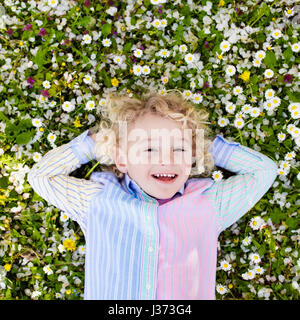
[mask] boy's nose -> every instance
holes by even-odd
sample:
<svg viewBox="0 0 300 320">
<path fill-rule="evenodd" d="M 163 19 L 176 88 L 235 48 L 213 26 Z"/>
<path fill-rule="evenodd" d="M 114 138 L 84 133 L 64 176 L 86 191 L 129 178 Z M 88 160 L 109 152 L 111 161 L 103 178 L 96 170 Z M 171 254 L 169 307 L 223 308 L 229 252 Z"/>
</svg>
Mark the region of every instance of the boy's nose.
<svg viewBox="0 0 300 320">
<path fill-rule="evenodd" d="M 172 164 L 174 162 L 174 158 L 172 152 L 168 151 L 164 151 L 166 152 L 161 152 L 159 156 L 160 157 L 159 159 L 159 163 L 162 164 L 169 165 L 167 164 Z"/>
</svg>

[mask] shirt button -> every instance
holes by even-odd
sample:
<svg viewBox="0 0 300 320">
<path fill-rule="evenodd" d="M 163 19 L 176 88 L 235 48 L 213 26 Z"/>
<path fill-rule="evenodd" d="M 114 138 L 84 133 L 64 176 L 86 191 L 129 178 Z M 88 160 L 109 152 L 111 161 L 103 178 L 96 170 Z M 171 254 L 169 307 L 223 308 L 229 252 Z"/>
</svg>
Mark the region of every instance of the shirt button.
<svg viewBox="0 0 300 320">
<path fill-rule="evenodd" d="M 151 216 L 147 216 L 147 219 L 150 220 L 151 218 Z"/>
<path fill-rule="evenodd" d="M 153 247 L 150 246 L 148 249 L 149 252 L 152 252 L 153 251 Z"/>
<path fill-rule="evenodd" d="M 152 286 L 148 283 L 147 282 L 146 288 L 148 291 L 151 287 Z"/>
</svg>

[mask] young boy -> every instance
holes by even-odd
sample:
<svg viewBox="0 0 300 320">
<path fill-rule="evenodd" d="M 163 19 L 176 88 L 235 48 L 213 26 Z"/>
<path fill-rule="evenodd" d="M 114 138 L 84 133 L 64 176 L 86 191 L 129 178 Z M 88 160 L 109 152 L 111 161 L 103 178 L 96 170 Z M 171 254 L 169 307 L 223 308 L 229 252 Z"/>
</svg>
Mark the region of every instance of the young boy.
<svg viewBox="0 0 300 320">
<path fill-rule="evenodd" d="M 258 202 L 274 182 L 277 174 L 277 166 L 272 160 L 263 154 L 234 142 L 229 142 L 220 135 L 216 136 L 211 146 L 211 150 L 215 164 L 237 174 L 225 180 L 215 181 L 210 178 L 188 178 L 191 167 L 190 161 L 184 161 L 180 164 L 175 163 L 175 152 L 185 152 L 184 148 L 180 151 L 179 141 L 172 140 L 171 145 L 173 152 L 159 145 L 151 137 L 152 129 L 183 130 L 179 122 L 163 117 L 156 112 L 148 112 L 128 125 L 128 135 L 134 130 L 143 130 L 149 138 L 148 143 L 128 141 L 127 147 L 118 146 L 115 156 L 115 165 L 125 175 L 120 181 L 112 172 L 93 172 L 90 180 L 78 179 L 67 174 L 96 157 L 93 152 L 96 141 L 95 136 L 88 129 L 68 143 L 50 151 L 31 170 L 28 175 L 28 181 L 36 192 L 50 203 L 64 211 L 81 226 L 86 239 L 85 287 L 84 298 L 105 300 L 174 299 L 215 299 L 215 286 L 217 255 L 217 240 L 220 233 L 235 222 Z M 134 163 L 134 157 L 130 156 L 133 146 L 146 162 L 142 163 Z M 158 162 L 149 162 L 149 155 L 154 152 L 157 156 Z M 163 151 L 171 154 L 169 161 L 164 158 Z"/>
</svg>

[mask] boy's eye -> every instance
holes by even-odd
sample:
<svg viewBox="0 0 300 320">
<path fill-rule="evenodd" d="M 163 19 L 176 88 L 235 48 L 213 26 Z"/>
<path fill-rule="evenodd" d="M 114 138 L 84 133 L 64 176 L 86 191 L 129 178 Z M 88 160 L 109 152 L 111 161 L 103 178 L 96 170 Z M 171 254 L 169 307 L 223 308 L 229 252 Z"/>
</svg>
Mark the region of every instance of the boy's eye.
<svg viewBox="0 0 300 320">
<path fill-rule="evenodd" d="M 182 152 L 184 152 L 186 150 L 182 148 L 177 148 L 175 149 L 174 150 L 174 151 L 178 151 L 178 150 Z"/>
<path fill-rule="evenodd" d="M 185 152 L 185 149 L 181 148 L 177 148 L 175 149 L 174 150 L 174 151 L 178 151 Z M 153 151 L 157 151 L 158 150 L 153 148 L 149 148 L 144 151 L 149 151 L 149 152 Z"/>
</svg>

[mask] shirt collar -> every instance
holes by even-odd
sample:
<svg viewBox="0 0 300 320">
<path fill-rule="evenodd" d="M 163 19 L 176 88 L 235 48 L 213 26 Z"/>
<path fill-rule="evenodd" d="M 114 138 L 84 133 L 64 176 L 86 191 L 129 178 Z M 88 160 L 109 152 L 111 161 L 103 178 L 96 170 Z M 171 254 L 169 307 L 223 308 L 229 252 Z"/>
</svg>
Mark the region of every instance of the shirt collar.
<svg viewBox="0 0 300 320">
<path fill-rule="evenodd" d="M 136 182 L 129 177 L 128 173 L 125 173 L 123 178 L 128 189 L 134 191 L 135 193 L 137 192 L 145 194 L 145 192 L 140 188 Z M 183 195 L 185 187 L 186 184 L 184 184 L 177 192 Z"/>
</svg>

